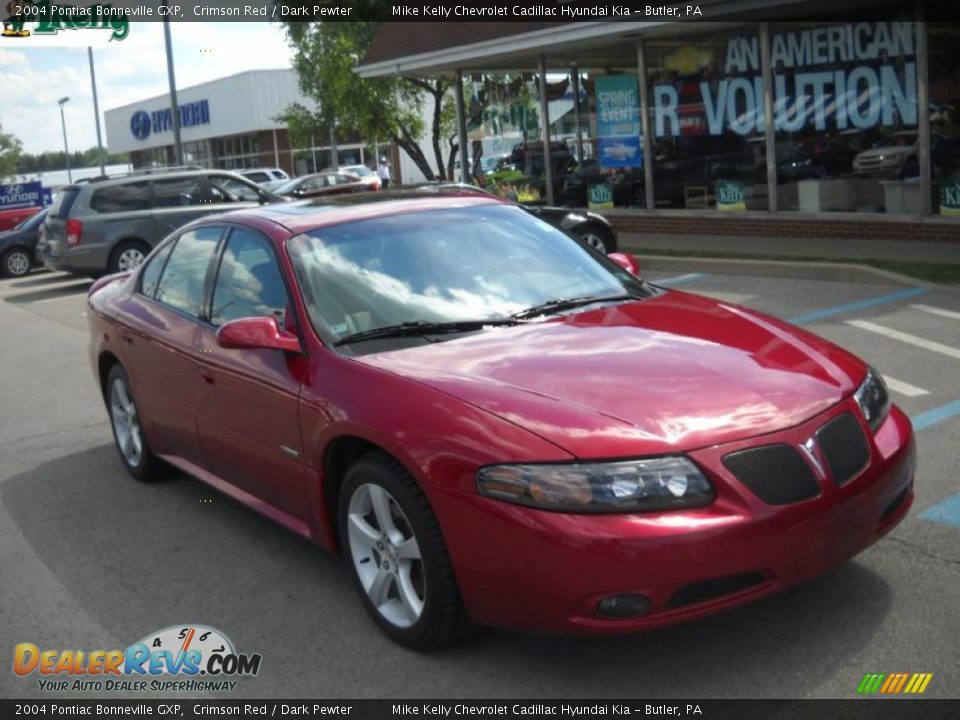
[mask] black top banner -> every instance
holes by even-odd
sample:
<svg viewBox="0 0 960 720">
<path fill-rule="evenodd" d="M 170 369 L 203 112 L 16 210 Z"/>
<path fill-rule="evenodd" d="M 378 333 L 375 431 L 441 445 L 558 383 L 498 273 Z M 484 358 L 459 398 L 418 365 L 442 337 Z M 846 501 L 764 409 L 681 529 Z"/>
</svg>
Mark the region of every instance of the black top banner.
<svg viewBox="0 0 960 720">
<path fill-rule="evenodd" d="M 152 717 L 197 719 L 215 717 L 264 718 L 299 718 L 307 720 L 328 720 L 339 717 L 360 720 L 392 720 L 399 718 L 438 720 L 442 718 L 609 718 L 638 717 L 650 719 L 683 718 L 690 720 L 756 720 L 770 718 L 786 720 L 954 720 L 960 712 L 960 700 L 865 699 L 839 701 L 821 700 L 626 700 L 615 702 L 603 700 L 341 700 L 167 700 L 0 700 L 0 718 L 94 717 Z"/>
<path fill-rule="evenodd" d="M 45 24 L 48 28 L 110 27 L 111 23 L 164 21 L 183 22 L 235 21 L 242 22 L 384 22 L 388 21 L 449 22 L 618 22 L 681 22 L 767 20 L 783 21 L 817 19 L 824 17 L 866 20 L 889 15 L 891 8 L 913 12 L 914 2 L 874 3 L 851 0 L 830 4 L 815 1 L 791 3 L 774 0 L 764 3 L 747 3 L 737 0 L 702 0 L 695 2 L 653 4 L 628 0 L 613 2 L 582 0 L 422 0 L 418 2 L 382 0 L 110 0 L 15 0 L 4 13 L 8 21 Z M 956 11 L 947 4 L 925 3 L 927 19 L 955 19 Z"/>
</svg>

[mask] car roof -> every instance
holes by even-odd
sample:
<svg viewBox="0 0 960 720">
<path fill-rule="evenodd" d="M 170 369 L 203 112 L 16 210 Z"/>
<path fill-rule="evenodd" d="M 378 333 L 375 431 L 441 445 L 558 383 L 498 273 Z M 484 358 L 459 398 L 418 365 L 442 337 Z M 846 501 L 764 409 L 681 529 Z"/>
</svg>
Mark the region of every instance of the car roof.
<svg viewBox="0 0 960 720">
<path fill-rule="evenodd" d="M 211 168 L 206 169 L 148 172 L 135 173 L 114 177 L 109 177 L 88 182 L 62 186 L 61 190 L 65 190 L 89 188 L 93 189 L 149 180 L 184 178 L 207 175 L 212 173 L 238 176 L 237 171 Z"/>
<path fill-rule="evenodd" d="M 397 190 L 333 196 L 289 203 L 282 203 L 235 211 L 202 219 L 197 223 L 231 221 L 260 225 L 264 219 L 281 226 L 294 234 L 305 232 L 321 227 L 393 215 L 426 211 L 488 205 L 509 204 L 503 200 L 485 193 L 451 192 L 420 192 L 413 190 Z"/>
</svg>

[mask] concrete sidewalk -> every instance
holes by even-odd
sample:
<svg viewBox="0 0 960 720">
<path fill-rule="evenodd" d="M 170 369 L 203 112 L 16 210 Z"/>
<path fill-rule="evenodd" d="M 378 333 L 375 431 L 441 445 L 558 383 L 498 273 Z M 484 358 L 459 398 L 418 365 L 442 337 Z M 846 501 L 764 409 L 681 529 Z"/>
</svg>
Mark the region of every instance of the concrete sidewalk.
<svg viewBox="0 0 960 720">
<path fill-rule="evenodd" d="M 797 257 L 842 258 L 854 261 L 877 260 L 954 264 L 960 264 L 960 244 L 923 241 L 907 241 L 885 240 L 746 237 L 712 235 L 658 235 L 639 233 L 619 233 L 619 240 L 621 249 L 635 251 L 642 248 L 656 250 L 768 256 L 786 260 Z"/>
</svg>

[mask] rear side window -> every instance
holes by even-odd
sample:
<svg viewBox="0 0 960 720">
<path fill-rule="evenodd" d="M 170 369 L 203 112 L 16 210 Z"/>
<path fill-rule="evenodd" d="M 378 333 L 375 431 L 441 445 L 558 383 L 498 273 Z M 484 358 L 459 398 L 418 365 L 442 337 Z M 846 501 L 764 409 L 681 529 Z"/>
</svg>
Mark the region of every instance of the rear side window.
<svg viewBox="0 0 960 720">
<path fill-rule="evenodd" d="M 220 264 L 214 289 L 210 322 L 216 326 L 232 320 L 248 317 L 274 316 L 282 327 L 288 299 L 280 268 L 267 240 L 256 232 L 238 228 L 231 233 Z"/>
<path fill-rule="evenodd" d="M 238 201 L 259 201 L 260 197 L 260 193 L 257 188 L 247 184 L 236 178 L 223 175 L 213 175 L 208 178 L 213 186 L 220 190 L 225 191 L 225 196 L 229 202 L 234 196 Z"/>
<path fill-rule="evenodd" d="M 153 180 L 154 192 L 154 206 L 160 208 L 191 206 L 218 201 L 202 176 L 188 176 L 188 177 L 157 180 Z"/>
<path fill-rule="evenodd" d="M 146 210 L 150 209 L 150 190 L 149 183 L 144 181 L 99 188 L 93 192 L 90 202 L 90 206 L 93 211 L 100 213 L 125 212 L 129 211 Z"/>
<path fill-rule="evenodd" d="M 205 282 L 210 261 L 213 255 L 222 232 L 221 227 L 203 227 L 185 233 L 178 239 L 167 261 L 156 288 L 154 297 L 158 301 L 194 317 L 199 317 L 202 308 Z"/>
<path fill-rule="evenodd" d="M 243 175 L 254 182 L 259 183 L 268 181 L 272 178 L 265 172 L 253 172 L 249 173 L 245 173 Z"/>
<path fill-rule="evenodd" d="M 50 210 L 49 217 L 57 219 L 66 219 L 80 191 L 80 188 L 74 187 L 68 187 L 59 191 L 54 199 L 53 204 Z"/>
<path fill-rule="evenodd" d="M 151 298 L 155 297 L 161 274 L 167 259 L 175 243 L 169 243 L 156 253 L 153 257 L 149 259 L 140 276 L 141 288 L 141 293 Z"/>
</svg>

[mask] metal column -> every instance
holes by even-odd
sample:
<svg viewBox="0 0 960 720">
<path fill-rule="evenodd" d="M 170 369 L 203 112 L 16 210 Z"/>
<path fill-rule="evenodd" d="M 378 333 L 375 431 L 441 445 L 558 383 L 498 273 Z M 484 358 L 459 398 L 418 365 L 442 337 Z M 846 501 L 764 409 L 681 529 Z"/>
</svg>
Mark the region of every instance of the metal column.
<svg viewBox="0 0 960 720">
<path fill-rule="evenodd" d="M 576 141 L 577 157 L 578 164 L 582 166 L 584 161 L 582 127 L 581 106 L 581 88 L 579 67 L 576 65 L 571 66 L 572 84 L 572 88 L 574 95 L 574 114 Z"/>
<path fill-rule="evenodd" d="M 770 60 L 770 38 L 768 22 L 761 22 L 759 28 L 759 35 L 762 77 L 763 81 L 763 104 L 765 135 L 766 174 L 767 178 L 768 208 L 770 212 L 778 212 L 776 152 L 775 147 L 775 123 L 773 105 L 773 83 Z"/>
<path fill-rule="evenodd" d="M 645 206 L 647 210 L 653 210 L 655 206 L 653 171 L 652 143 L 649 108 L 648 87 L 643 40 L 636 44 L 639 82 L 642 143 L 645 199 Z"/>
<path fill-rule="evenodd" d="M 165 17 L 163 21 L 169 87 L 176 159 L 176 165 L 184 165 L 184 160 L 181 134 L 180 117 L 176 89 L 169 18 Z M 163 7 L 168 7 L 167 0 L 163 1 Z"/>
<path fill-rule="evenodd" d="M 88 56 L 95 115 L 99 163 L 101 175 L 106 175 L 105 168 L 105 154 L 102 142 L 101 126 L 99 112 L 98 98 L 93 57 L 92 47 L 88 46 Z"/>
<path fill-rule="evenodd" d="M 930 216 L 932 212 L 932 174 L 930 146 L 929 80 L 927 25 L 922 1 L 918 1 L 915 6 L 915 15 L 916 19 L 915 30 L 917 66 L 917 76 L 918 148 L 921 191 L 921 216 Z"/>
<path fill-rule="evenodd" d="M 456 116 L 460 158 L 460 181 L 465 184 L 469 184 L 470 180 L 469 163 L 469 150 L 467 146 L 466 120 L 463 96 L 463 91 L 462 70 L 455 70 L 455 88 Z"/>
<path fill-rule="evenodd" d="M 539 61 L 539 84 L 540 96 L 541 134 L 544 150 L 544 174 L 546 185 L 546 200 L 548 205 L 554 205 L 553 172 L 550 148 L 549 111 L 546 95 L 546 65 L 545 56 L 541 55 Z"/>
</svg>

